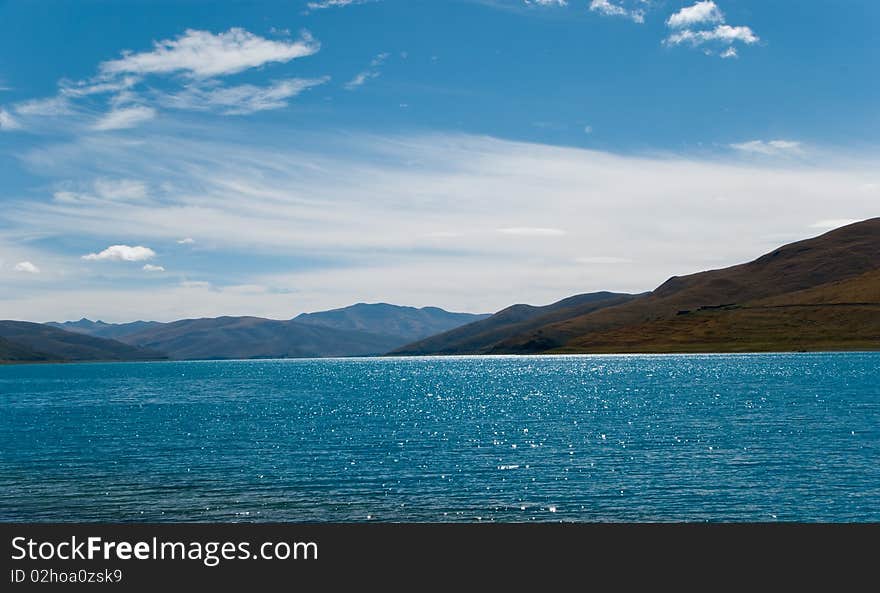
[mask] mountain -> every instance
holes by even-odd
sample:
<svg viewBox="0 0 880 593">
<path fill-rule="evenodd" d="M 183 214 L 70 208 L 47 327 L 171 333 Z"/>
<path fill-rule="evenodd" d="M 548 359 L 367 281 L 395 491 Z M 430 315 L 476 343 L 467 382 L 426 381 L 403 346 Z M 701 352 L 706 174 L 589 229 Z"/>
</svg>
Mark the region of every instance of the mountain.
<svg viewBox="0 0 880 593">
<path fill-rule="evenodd" d="M 877 273 L 880 268 L 880 217 L 836 229 L 818 237 L 786 245 L 751 262 L 727 268 L 671 278 L 651 293 L 590 311 L 563 312 L 556 319 L 524 329 L 513 325 L 488 351 L 495 353 L 670 352 L 808 350 L 835 349 L 880 349 L 880 298 L 877 293 Z M 482 353 L 488 350 L 467 343 L 447 345 L 429 341 L 428 347 L 403 346 L 399 353 L 446 354 Z"/>
<path fill-rule="evenodd" d="M 17 343 L 9 341 L 4 338 L 0 338 L 0 363 L 23 362 L 43 362 L 52 360 L 52 357 L 46 354 L 37 352 Z"/>
<path fill-rule="evenodd" d="M 823 284 L 812 288 L 754 301 L 717 308 L 703 308 L 667 318 L 582 336 L 561 347 L 558 352 L 712 352 L 875 350 L 880 349 L 880 271 L 873 271 L 849 279 Z"/>
<path fill-rule="evenodd" d="M 345 308 L 301 315 L 288 321 L 248 317 L 226 317 L 182 320 L 170 323 L 144 321 L 122 324 L 112 324 L 84 319 L 60 323 L 52 322 L 48 326 L 90 336 L 115 339 L 130 345 L 162 352 L 174 359 L 226 359 L 332 357 L 378 355 L 412 341 L 481 319 L 488 316 L 463 313 L 451 313 L 435 307 L 417 308 L 391 305 L 361 303 Z"/>
<path fill-rule="evenodd" d="M 66 331 L 43 324 L 15 321 L 0 321 L 0 360 L 8 362 L 88 361 L 119 361 L 152 360 L 165 358 L 161 353 L 129 345 L 116 341 Z"/>
<path fill-rule="evenodd" d="M 510 336 L 527 333 L 554 322 L 626 302 L 634 298 L 634 295 L 606 292 L 599 292 L 573 296 L 546 306 L 535 306 L 523 304 L 516 304 L 483 319 L 402 347 L 389 354 L 396 355 L 442 354 L 488 354 L 497 353 L 498 345 Z"/>
<path fill-rule="evenodd" d="M 417 308 L 392 305 L 384 303 L 373 304 L 359 303 L 348 307 L 316 313 L 305 313 L 294 318 L 294 322 L 343 330 L 356 331 L 364 331 L 369 333 L 399 337 L 403 343 L 408 343 L 486 318 L 491 315 L 448 312 L 442 309 L 434 307 Z"/>
<path fill-rule="evenodd" d="M 361 331 L 342 330 L 300 323 L 293 321 L 281 321 L 250 317 L 222 317 L 214 318 L 183 320 L 156 326 L 121 338 L 127 343 L 161 351 L 176 359 L 240 359 L 363 356 L 380 354 L 400 344 L 402 339 L 393 336 L 379 335 Z"/>
<path fill-rule="evenodd" d="M 94 321 L 84 318 L 78 321 L 56 322 L 48 322 L 47 325 L 71 332 L 79 333 L 103 338 L 116 339 L 154 327 L 161 325 L 161 322 L 149 321 L 137 321 L 129 323 L 119 324 L 110 324 L 99 320 Z"/>
</svg>

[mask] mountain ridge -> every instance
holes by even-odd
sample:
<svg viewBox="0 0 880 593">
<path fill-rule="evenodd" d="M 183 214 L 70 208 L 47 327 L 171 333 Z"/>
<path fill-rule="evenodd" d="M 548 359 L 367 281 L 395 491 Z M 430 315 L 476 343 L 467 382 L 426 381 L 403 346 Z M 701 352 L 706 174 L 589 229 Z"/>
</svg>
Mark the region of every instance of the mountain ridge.
<svg viewBox="0 0 880 593">
<path fill-rule="evenodd" d="M 463 344 L 459 347 L 427 348 L 417 343 L 397 350 L 398 354 L 501 354 L 696 351 L 799 349 L 823 347 L 845 348 L 850 341 L 854 347 L 880 349 L 880 335 L 873 333 L 877 315 L 870 306 L 856 307 L 853 314 L 861 321 L 852 327 L 848 321 L 826 313 L 776 313 L 776 320 L 767 312 L 761 314 L 753 307 L 748 314 L 743 312 L 743 305 L 766 299 L 801 293 L 827 285 L 836 286 L 850 278 L 859 283 L 869 282 L 873 271 L 880 269 L 880 218 L 873 218 L 827 232 L 819 236 L 782 246 L 747 263 L 670 278 L 653 291 L 622 302 L 579 313 L 519 332 L 511 331 L 488 351 Z M 688 337 L 697 338 L 694 319 L 705 320 L 714 313 L 716 321 L 735 306 L 740 313 L 730 314 L 716 330 L 728 339 L 688 342 Z M 824 330 L 811 341 L 783 340 L 786 330 L 796 332 L 817 323 L 823 324 Z M 827 325 L 844 321 L 851 331 L 858 330 L 849 341 L 845 333 Z M 858 286 L 846 289 L 870 295 L 870 289 Z M 745 340 L 738 332 L 751 337 Z M 468 332 L 466 325 L 459 332 Z"/>
</svg>

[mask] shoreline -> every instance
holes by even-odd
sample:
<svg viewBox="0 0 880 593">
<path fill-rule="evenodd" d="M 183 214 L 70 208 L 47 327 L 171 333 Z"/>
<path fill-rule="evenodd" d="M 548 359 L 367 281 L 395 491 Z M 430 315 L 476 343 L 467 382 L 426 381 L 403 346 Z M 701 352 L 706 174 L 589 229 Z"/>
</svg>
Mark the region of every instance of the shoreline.
<svg viewBox="0 0 880 593">
<path fill-rule="evenodd" d="M 208 363 L 243 362 L 349 360 L 386 360 L 431 359 L 484 358 L 488 359 L 501 358 L 552 358 L 575 357 L 599 357 L 682 356 L 744 356 L 767 355 L 820 354 L 880 354 L 880 346 L 876 349 L 803 350 L 710 351 L 682 351 L 598 352 L 554 352 L 523 354 L 518 353 L 496 354 L 450 354 L 350 356 L 346 357 L 306 357 L 227 359 L 156 359 L 134 360 L 52 361 L 0 361 L 0 367 L 55 365 L 129 364 L 158 363 Z"/>
</svg>

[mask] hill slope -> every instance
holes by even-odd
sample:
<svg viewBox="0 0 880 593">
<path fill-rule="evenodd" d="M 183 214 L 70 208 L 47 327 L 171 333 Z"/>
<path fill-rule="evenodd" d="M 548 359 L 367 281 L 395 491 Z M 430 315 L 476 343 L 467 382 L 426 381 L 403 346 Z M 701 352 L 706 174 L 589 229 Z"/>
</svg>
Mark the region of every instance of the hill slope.
<svg viewBox="0 0 880 593">
<path fill-rule="evenodd" d="M 352 331 L 363 331 L 374 334 L 398 336 L 403 344 L 422 339 L 476 321 L 489 317 L 489 315 L 450 312 L 434 307 L 417 308 L 413 307 L 405 307 L 381 303 L 373 304 L 359 303 L 348 307 L 316 313 L 303 313 L 292 320 L 299 323 Z"/>
<path fill-rule="evenodd" d="M 629 301 L 635 297 L 630 295 L 606 292 L 599 292 L 573 296 L 546 306 L 534 306 L 522 304 L 513 305 L 487 318 L 405 346 L 389 353 L 393 355 L 450 354 L 474 353 L 487 354 L 496 352 L 499 343 L 513 335 L 517 335 L 532 331 L 551 323 Z"/>
<path fill-rule="evenodd" d="M 161 353 L 144 349 L 119 342 L 70 332 L 42 324 L 17 321 L 0 321 L 0 360 L 11 362 L 70 361 L 120 361 L 153 360 L 165 358 Z"/>
<path fill-rule="evenodd" d="M 726 307 L 696 310 L 670 318 L 584 335 L 555 350 L 561 352 L 706 352 L 825 350 L 880 350 L 880 269 L 855 277 L 777 296 Z"/>
<path fill-rule="evenodd" d="M 515 325 L 505 328 L 506 335 L 487 350 L 465 342 L 447 346 L 435 340 L 416 352 L 420 354 L 583 352 L 729 351 L 813 349 L 880 349 L 876 331 L 880 310 L 877 306 L 875 272 L 880 270 L 880 217 L 836 229 L 821 236 L 789 244 L 748 263 L 669 279 L 651 293 L 585 312 L 566 311 L 547 323 L 531 323 L 527 330 Z M 397 351 L 412 354 L 410 346 Z"/>
</svg>

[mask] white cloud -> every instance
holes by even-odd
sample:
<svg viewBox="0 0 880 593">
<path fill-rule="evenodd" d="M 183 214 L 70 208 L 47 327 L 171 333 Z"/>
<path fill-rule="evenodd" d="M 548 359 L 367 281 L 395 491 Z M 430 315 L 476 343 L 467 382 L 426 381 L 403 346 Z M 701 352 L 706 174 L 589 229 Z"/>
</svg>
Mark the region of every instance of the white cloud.
<svg viewBox="0 0 880 593">
<path fill-rule="evenodd" d="M 102 251 L 82 256 L 82 260 L 93 261 L 116 261 L 137 262 L 151 259 L 157 255 L 152 249 L 141 246 L 113 245 Z"/>
<path fill-rule="evenodd" d="M 525 4 L 529 5 L 548 6 L 567 6 L 567 0 L 524 0 Z"/>
<path fill-rule="evenodd" d="M 309 10 L 321 10 L 329 8 L 343 7 L 355 4 L 363 4 L 371 0 L 318 0 L 316 1 L 308 2 L 307 6 Z"/>
<path fill-rule="evenodd" d="M 645 14 L 643 9 L 639 8 L 634 8 L 630 9 L 620 4 L 616 4 L 609 0 L 591 0 L 589 10 L 605 16 L 613 16 L 624 17 L 632 20 L 637 23 L 643 23 Z"/>
<path fill-rule="evenodd" d="M 670 46 L 687 45 L 693 48 L 702 47 L 702 51 L 707 55 L 717 55 L 723 59 L 737 58 L 738 54 L 735 44 L 740 42 L 748 46 L 757 43 L 761 40 L 750 27 L 725 25 L 725 16 L 714 2 L 705 0 L 688 7 L 683 8 L 669 17 L 666 22 L 667 26 L 675 31 L 670 33 L 663 41 L 664 45 Z M 695 27 L 715 24 L 713 27 L 695 30 Z"/>
<path fill-rule="evenodd" d="M 175 39 L 168 39 L 155 42 L 152 51 L 136 53 L 125 53 L 121 59 L 104 62 L 100 65 L 101 72 L 107 75 L 122 74 L 171 74 L 181 72 L 197 78 L 205 78 L 232 74 L 274 62 L 285 62 L 317 53 L 321 45 L 307 32 L 303 32 L 300 39 L 292 42 L 266 39 L 240 28 L 232 28 L 225 32 L 214 34 L 210 32 L 190 29 Z"/>
<path fill-rule="evenodd" d="M 40 270 L 37 266 L 32 263 L 28 261 L 18 262 L 14 267 L 13 270 L 17 272 L 32 274 L 39 274 Z"/>
<path fill-rule="evenodd" d="M 168 107 L 191 110 L 216 110 L 226 115 L 239 115 L 250 114 L 258 111 L 282 108 L 288 105 L 287 100 L 313 87 L 326 83 L 330 77 L 324 77 L 315 79 L 302 79 L 296 78 L 281 80 L 264 87 L 248 84 L 229 87 L 212 86 L 206 87 L 191 85 L 179 93 L 164 96 L 161 100 Z"/>
<path fill-rule="evenodd" d="M 696 24 L 709 23 L 723 23 L 725 19 L 723 13 L 713 1 L 709 0 L 704 0 L 697 2 L 691 6 L 683 8 L 669 17 L 665 23 L 670 27 L 675 28 L 688 27 Z"/>
<path fill-rule="evenodd" d="M 143 271 L 153 273 L 165 272 L 166 271 L 164 267 L 150 264 L 145 264 L 142 269 Z"/>
<path fill-rule="evenodd" d="M 706 43 L 715 41 L 727 44 L 731 44 L 738 41 L 748 44 L 752 44 L 757 43 L 760 39 L 748 26 L 732 26 L 726 25 L 720 25 L 710 30 L 693 31 L 688 29 L 673 33 L 666 38 L 666 43 L 670 45 L 676 45 L 687 43 L 694 47 L 702 45 Z"/>
<path fill-rule="evenodd" d="M 177 241 L 178 244 L 185 245 L 189 245 L 194 244 L 197 242 L 192 238 L 188 237 Z"/>
<path fill-rule="evenodd" d="M 741 152 L 768 155 L 798 154 L 803 152 L 801 143 L 796 141 L 784 140 L 772 140 L 768 141 L 758 140 L 746 141 L 748 142 L 730 144 L 730 147 Z"/>
<path fill-rule="evenodd" d="M 106 131 L 131 128 L 156 117 L 157 113 L 154 108 L 143 106 L 136 106 L 111 110 L 100 118 L 91 128 L 98 131 Z"/>
<path fill-rule="evenodd" d="M 20 129 L 21 125 L 9 112 L 4 109 L 0 108 L 0 130 L 13 130 Z"/>
<path fill-rule="evenodd" d="M 561 236 L 567 234 L 564 230 L 556 228 L 534 227 L 509 227 L 496 229 L 498 233 L 509 235 L 533 237 L 552 237 Z"/>
<path fill-rule="evenodd" d="M 390 54 L 388 53 L 379 53 L 370 63 L 369 68 L 359 73 L 344 86 L 348 90 L 353 90 L 365 84 L 368 80 L 378 78 L 381 74 L 380 68 L 386 61 Z"/>
</svg>

